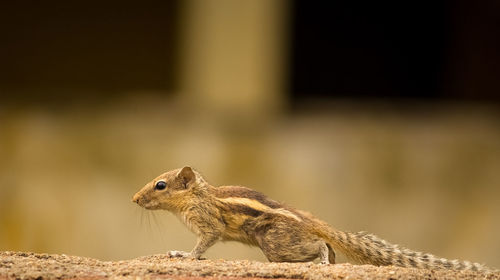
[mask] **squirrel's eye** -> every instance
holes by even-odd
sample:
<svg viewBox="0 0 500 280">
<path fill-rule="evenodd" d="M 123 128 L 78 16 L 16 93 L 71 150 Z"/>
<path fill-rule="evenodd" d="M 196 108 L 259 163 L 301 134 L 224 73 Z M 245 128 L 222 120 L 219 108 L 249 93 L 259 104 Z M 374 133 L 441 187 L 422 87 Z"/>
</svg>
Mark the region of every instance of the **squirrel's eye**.
<svg viewBox="0 0 500 280">
<path fill-rule="evenodd" d="M 166 183 L 163 181 L 158 181 L 155 186 L 155 189 L 158 190 L 162 190 L 166 188 Z"/>
</svg>

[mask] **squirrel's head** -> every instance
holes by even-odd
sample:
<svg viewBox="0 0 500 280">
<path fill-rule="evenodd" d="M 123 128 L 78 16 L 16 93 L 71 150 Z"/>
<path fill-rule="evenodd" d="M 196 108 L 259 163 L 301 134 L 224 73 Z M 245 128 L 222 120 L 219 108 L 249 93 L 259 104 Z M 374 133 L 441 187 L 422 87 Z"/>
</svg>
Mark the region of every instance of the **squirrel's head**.
<svg viewBox="0 0 500 280">
<path fill-rule="evenodd" d="M 206 188 L 208 184 L 205 181 L 200 174 L 187 165 L 186 167 L 169 171 L 159 176 L 147 184 L 133 196 L 132 201 L 149 210 L 162 209 L 174 211 L 179 211 L 186 206 L 186 201 L 193 194 Z"/>
</svg>

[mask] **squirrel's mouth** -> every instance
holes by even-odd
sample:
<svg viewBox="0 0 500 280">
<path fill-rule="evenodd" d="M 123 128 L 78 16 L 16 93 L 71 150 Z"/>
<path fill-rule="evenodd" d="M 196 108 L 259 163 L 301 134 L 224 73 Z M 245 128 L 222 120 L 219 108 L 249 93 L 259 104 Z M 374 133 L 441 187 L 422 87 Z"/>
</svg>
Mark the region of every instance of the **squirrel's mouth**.
<svg viewBox="0 0 500 280">
<path fill-rule="evenodd" d="M 149 210 L 155 210 L 160 208 L 160 206 L 158 202 L 154 201 L 150 201 L 148 202 L 141 204 L 143 205 L 139 204 L 143 207 Z"/>
</svg>

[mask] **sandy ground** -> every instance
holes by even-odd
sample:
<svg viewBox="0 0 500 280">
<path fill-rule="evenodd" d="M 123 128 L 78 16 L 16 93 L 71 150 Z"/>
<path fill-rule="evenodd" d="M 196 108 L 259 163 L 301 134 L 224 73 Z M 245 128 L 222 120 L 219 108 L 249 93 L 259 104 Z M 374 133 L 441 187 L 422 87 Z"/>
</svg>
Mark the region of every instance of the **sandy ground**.
<svg viewBox="0 0 500 280">
<path fill-rule="evenodd" d="M 123 279 L 151 279 L 155 278 L 168 279 L 259 279 L 264 278 L 287 279 L 434 279 L 500 279 L 500 273 L 488 274 L 480 274 L 472 272 L 439 271 L 412 269 L 393 267 L 377 267 L 369 265 L 353 265 L 349 264 L 323 265 L 311 263 L 265 263 L 253 261 L 196 260 L 169 259 L 162 255 L 145 256 L 130 260 L 120 261 L 102 261 L 95 259 L 77 256 L 55 255 L 5 251 L 0 253 L 0 279 L 69 279 L 73 278 L 86 279 L 118 278 Z"/>
</svg>

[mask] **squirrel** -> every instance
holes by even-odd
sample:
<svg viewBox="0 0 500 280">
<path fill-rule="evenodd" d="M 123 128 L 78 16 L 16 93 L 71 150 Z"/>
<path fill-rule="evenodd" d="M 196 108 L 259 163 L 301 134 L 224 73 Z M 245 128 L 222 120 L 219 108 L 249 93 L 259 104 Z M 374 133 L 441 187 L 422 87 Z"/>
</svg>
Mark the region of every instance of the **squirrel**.
<svg viewBox="0 0 500 280">
<path fill-rule="evenodd" d="M 378 266 L 395 265 L 393 266 L 433 269 L 465 270 L 485 272 L 494 271 L 478 263 L 440 258 L 430 254 L 413 251 L 386 241 L 366 232 L 350 232 L 337 230 L 307 212 L 295 209 L 267 197 L 263 194 L 252 189 L 240 186 L 211 186 L 200 173 L 188 166 L 163 173 L 147 184 L 133 196 L 132 201 L 149 210 L 163 209 L 174 213 L 199 238 L 191 252 L 170 251 L 166 254 L 170 257 L 175 257 L 199 259 L 204 252 L 218 241 L 237 241 L 260 248 L 270 262 L 308 262 L 319 258 L 321 264 L 335 264 L 335 251 L 342 253 L 351 261 L 358 264 L 370 264 Z"/>
</svg>

